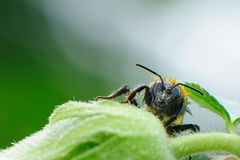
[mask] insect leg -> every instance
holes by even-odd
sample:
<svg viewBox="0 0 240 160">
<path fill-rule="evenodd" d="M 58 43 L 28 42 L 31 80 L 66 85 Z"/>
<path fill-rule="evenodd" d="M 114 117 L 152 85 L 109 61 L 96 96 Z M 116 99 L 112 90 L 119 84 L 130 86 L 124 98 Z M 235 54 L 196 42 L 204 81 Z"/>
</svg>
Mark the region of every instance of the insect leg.
<svg viewBox="0 0 240 160">
<path fill-rule="evenodd" d="M 135 98 L 137 93 L 138 93 L 144 90 L 145 88 L 146 92 L 149 91 L 149 87 L 145 85 L 143 85 L 141 86 L 130 92 L 130 93 L 127 98 L 127 100 L 122 102 L 123 103 L 131 102 L 130 103 L 137 106 L 137 103 Z"/>
<path fill-rule="evenodd" d="M 192 124 L 183 124 L 185 125 L 181 125 L 169 126 L 167 128 L 167 132 L 169 135 L 173 135 L 175 133 L 180 133 L 187 130 L 191 130 L 193 132 L 198 132 L 200 131 L 200 127 L 198 125 Z"/>
<path fill-rule="evenodd" d="M 167 132 L 169 135 L 173 135 L 174 137 L 174 133 L 180 133 L 187 130 L 191 130 L 193 132 L 198 132 L 200 131 L 200 127 L 198 125 L 192 124 L 183 124 L 185 125 L 181 125 L 171 126 L 167 127 Z M 190 155 L 188 158 L 188 160 L 192 160 L 192 156 Z"/>
<path fill-rule="evenodd" d="M 136 100 L 137 99 L 133 99 L 131 102 L 132 105 L 137 106 L 138 106 L 138 104 Z"/>
<path fill-rule="evenodd" d="M 174 116 L 172 117 L 162 125 L 164 125 L 164 127 L 168 127 L 169 126 L 176 120 L 177 120 L 177 116 Z"/>
<path fill-rule="evenodd" d="M 120 88 L 119 89 L 112 93 L 108 96 L 98 96 L 94 99 L 96 100 L 103 99 L 112 99 L 120 96 L 129 92 L 129 87 L 128 86 L 124 86 Z"/>
</svg>

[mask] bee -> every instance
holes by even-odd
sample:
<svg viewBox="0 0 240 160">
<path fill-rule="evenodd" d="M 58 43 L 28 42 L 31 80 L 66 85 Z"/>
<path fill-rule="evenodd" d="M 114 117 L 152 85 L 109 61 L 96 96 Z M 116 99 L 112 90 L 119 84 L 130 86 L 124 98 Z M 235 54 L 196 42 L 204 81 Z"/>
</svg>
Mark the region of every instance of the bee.
<svg viewBox="0 0 240 160">
<path fill-rule="evenodd" d="M 204 96 L 202 92 L 183 83 L 179 83 L 174 79 L 161 78 L 162 76 L 150 69 L 140 64 L 136 64 L 137 66 L 142 68 L 152 73 L 157 76 L 157 81 L 152 82 L 148 85 L 142 85 L 135 89 L 131 91 L 128 86 L 124 86 L 120 88 L 108 96 L 100 96 L 96 97 L 96 100 L 105 99 L 113 99 L 122 95 L 126 95 L 126 100 L 122 101 L 122 103 L 130 103 L 131 105 L 138 106 L 136 98 L 139 92 L 145 91 L 143 101 L 145 105 L 146 110 L 152 113 L 162 121 L 168 135 L 175 135 L 176 133 L 180 133 L 189 130 L 193 132 L 200 132 L 200 127 L 195 124 L 183 124 L 183 118 L 186 112 L 191 113 L 190 109 L 187 107 L 188 103 L 186 87 L 198 93 L 203 96 Z"/>
</svg>

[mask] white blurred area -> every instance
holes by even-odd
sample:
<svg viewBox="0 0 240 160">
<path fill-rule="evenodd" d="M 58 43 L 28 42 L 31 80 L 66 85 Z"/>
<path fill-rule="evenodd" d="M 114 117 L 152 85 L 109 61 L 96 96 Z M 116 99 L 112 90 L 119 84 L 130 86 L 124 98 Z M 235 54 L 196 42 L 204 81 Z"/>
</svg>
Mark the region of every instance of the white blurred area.
<svg viewBox="0 0 240 160">
<path fill-rule="evenodd" d="M 74 34 L 83 37 L 87 40 L 103 46 L 107 49 L 116 48 L 121 49 L 122 54 L 128 58 L 122 59 L 125 61 L 124 68 L 119 68 L 107 60 L 107 55 L 98 60 L 106 65 L 101 69 L 106 71 L 102 73 L 112 78 L 110 74 L 119 69 L 123 77 L 123 82 L 128 82 L 132 84 L 142 82 L 141 77 L 145 81 L 151 79 L 147 77 L 149 74 L 136 68 L 134 63 L 141 63 L 153 69 L 163 75 L 174 77 L 183 80 L 193 81 L 198 83 L 211 93 L 229 99 L 240 101 L 240 8 L 240 1 L 137 1 L 103 0 L 99 1 L 95 0 L 47 0 L 39 2 L 41 7 L 40 7 L 49 18 L 49 24 L 52 30 L 53 36 L 65 52 L 69 60 L 76 65 L 90 72 L 94 73 L 98 64 L 80 63 L 78 59 L 79 54 L 75 48 L 67 47 L 65 37 L 61 34 L 60 25 L 68 26 Z M 214 114 L 194 104 L 190 107 L 194 117 L 187 116 L 186 122 L 199 124 L 203 131 L 210 130 L 224 130 L 224 121 Z M 121 52 L 111 52 L 111 54 L 120 54 Z"/>
</svg>

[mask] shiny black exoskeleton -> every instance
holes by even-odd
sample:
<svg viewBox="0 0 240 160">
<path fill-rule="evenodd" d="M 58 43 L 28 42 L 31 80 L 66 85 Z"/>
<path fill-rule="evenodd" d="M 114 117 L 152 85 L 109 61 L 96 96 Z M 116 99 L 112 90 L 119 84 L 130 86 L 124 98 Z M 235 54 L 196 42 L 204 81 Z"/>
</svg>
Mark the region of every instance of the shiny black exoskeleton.
<svg viewBox="0 0 240 160">
<path fill-rule="evenodd" d="M 126 93 L 126 100 L 122 101 L 122 103 L 129 103 L 135 106 L 138 106 L 136 99 L 136 95 L 141 91 L 145 90 L 144 99 L 145 104 L 145 108 L 156 116 L 162 121 L 167 133 L 171 136 L 175 133 L 179 133 L 186 130 L 190 130 L 196 133 L 200 129 L 198 125 L 192 124 L 182 124 L 183 117 L 186 112 L 190 112 L 187 106 L 187 98 L 183 91 L 182 87 L 186 87 L 197 92 L 203 96 L 203 93 L 193 88 L 182 83 L 177 83 L 166 80 L 164 80 L 160 75 L 146 67 L 142 65 L 138 64 L 136 65 L 158 76 L 160 79 L 147 85 L 143 85 L 131 91 L 129 90 L 128 86 L 124 86 L 120 88 L 116 91 L 108 96 L 100 96 L 96 97 L 96 100 L 103 99 L 112 99 L 122 95 Z"/>
</svg>

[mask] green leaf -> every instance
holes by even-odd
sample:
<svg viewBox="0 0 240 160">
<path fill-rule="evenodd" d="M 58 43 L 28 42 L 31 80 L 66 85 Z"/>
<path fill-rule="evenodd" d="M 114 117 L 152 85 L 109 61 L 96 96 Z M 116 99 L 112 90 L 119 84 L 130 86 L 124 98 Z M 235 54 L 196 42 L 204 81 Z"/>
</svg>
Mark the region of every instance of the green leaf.
<svg viewBox="0 0 240 160">
<path fill-rule="evenodd" d="M 204 89 L 199 85 L 191 82 L 185 82 L 185 84 L 194 88 L 202 92 L 204 95 L 199 94 L 199 93 L 187 88 L 186 88 L 189 94 L 189 98 L 190 98 L 194 101 L 201 106 L 206 108 L 214 112 L 226 120 L 227 124 L 231 123 L 231 121 L 230 116 L 228 112 L 222 104 L 213 96 Z"/>
<path fill-rule="evenodd" d="M 69 102 L 58 107 L 49 118 L 49 124 L 45 126 L 42 130 L 28 137 L 9 148 L 0 151 L 0 160 L 107 160 L 105 159 L 114 160 L 173 160 L 183 158 L 195 153 L 220 150 L 226 151 L 234 154 L 240 157 L 240 136 L 232 134 L 220 133 L 198 133 L 193 135 L 181 136 L 173 138 L 167 136 L 161 122 L 153 114 L 129 105 L 120 104 L 113 101 L 103 101 L 101 102 L 91 102 L 87 103 L 81 102 Z"/>
<path fill-rule="evenodd" d="M 54 112 L 49 119 L 49 124 L 43 128 L 43 130 L 36 133 L 14 145 L 14 146 L 0 152 L 0 159 L 3 160 L 78 160 L 104 160 L 108 159 L 113 160 L 139 160 L 143 159 L 152 160 L 174 160 L 173 155 L 171 154 L 169 149 L 165 131 L 158 119 L 150 113 L 141 110 L 128 105 L 123 105 L 112 101 L 94 102 L 87 103 L 81 102 L 75 102 L 71 101 L 56 108 Z"/>
<path fill-rule="evenodd" d="M 226 106 L 226 108 L 229 114 L 230 114 L 231 121 L 236 127 L 236 123 L 237 124 L 239 120 L 238 120 L 240 117 L 240 102 L 236 101 L 237 100 L 232 100 L 225 98 L 221 97 L 217 97 L 218 99 L 221 103 L 222 104 L 225 106 Z"/>
</svg>

